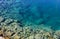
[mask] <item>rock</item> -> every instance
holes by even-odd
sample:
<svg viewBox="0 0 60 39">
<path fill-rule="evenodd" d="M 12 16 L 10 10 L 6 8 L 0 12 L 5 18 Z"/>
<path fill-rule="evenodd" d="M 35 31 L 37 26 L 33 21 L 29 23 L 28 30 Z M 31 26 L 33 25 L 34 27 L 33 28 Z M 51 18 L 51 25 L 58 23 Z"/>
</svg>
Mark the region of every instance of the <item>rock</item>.
<svg viewBox="0 0 60 39">
<path fill-rule="evenodd" d="M 39 34 L 36 34 L 35 37 L 35 39 L 43 39 L 43 35 Z"/>
<path fill-rule="evenodd" d="M 56 35 L 52 36 L 55 38 L 53 39 L 57 39 L 60 38 Z"/>
<path fill-rule="evenodd" d="M 5 19 L 2 17 L 0 17 L 0 22 L 4 21 Z"/>
<path fill-rule="evenodd" d="M 32 35 L 26 38 L 27 39 L 34 39 L 34 35 Z"/>
<path fill-rule="evenodd" d="M 6 19 L 5 22 L 7 25 L 13 22 L 13 19 Z"/>
<path fill-rule="evenodd" d="M 53 34 L 57 34 L 55 35 L 60 36 L 60 30 L 58 30 Z"/>
<path fill-rule="evenodd" d="M 16 36 L 15 34 L 14 39 L 19 39 L 20 38 L 17 34 Z"/>
<path fill-rule="evenodd" d="M 6 26 L 6 23 L 2 22 L 1 25 L 2 26 Z"/>
</svg>

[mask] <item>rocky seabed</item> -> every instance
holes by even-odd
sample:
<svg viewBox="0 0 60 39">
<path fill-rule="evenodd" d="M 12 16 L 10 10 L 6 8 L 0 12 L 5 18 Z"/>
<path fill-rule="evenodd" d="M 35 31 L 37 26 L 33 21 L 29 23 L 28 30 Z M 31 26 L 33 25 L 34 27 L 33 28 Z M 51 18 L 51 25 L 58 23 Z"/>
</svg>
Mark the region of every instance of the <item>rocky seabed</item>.
<svg viewBox="0 0 60 39">
<path fill-rule="evenodd" d="M 29 26 L 22 26 L 21 23 L 16 20 L 12 20 L 14 19 L 0 17 L 0 36 L 4 37 L 6 39 L 60 39 L 60 30 L 55 31 L 51 30 L 52 31 L 48 31 L 41 29 L 37 29 L 35 30 L 33 29 Z"/>
</svg>

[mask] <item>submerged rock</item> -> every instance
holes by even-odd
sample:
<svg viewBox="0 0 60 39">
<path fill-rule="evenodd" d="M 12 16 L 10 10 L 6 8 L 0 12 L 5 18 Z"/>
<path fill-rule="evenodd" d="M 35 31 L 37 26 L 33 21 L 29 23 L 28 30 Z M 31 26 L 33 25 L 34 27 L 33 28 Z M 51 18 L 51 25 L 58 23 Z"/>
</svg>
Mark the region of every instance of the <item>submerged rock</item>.
<svg viewBox="0 0 60 39">
<path fill-rule="evenodd" d="M 0 22 L 4 21 L 5 19 L 2 17 L 0 17 Z"/>
<path fill-rule="evenodd" d="M 37 29 L 33 29 L 29 26 L 25 26 L 21 27 L 20 24 L 22 23 L 18 22 L 16 21 L 18 20 L 12 20 L 14 19 L 0 17 L 0 19 L 4 19 L 4 21 L 1 20 L 0 25 L 1 23 L 0 28 L 0 36 L 4 37 L 6 39 L 60 39 L 60 30 L 56 31 L 55 30 L 53 34 L 53 31 L 49 30 L 51 31 L 46 31 L 47 29 L 46 30 L 42 29 L 37 28 L 39 29 L 35 28 Z"/>
</svg>

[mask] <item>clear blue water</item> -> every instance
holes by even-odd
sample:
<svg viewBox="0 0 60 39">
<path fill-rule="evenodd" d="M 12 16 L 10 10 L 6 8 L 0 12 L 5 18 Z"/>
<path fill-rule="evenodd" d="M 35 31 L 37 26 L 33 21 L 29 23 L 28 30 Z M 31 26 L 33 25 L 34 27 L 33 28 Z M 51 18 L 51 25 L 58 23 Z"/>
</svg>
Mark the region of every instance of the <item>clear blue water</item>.
<svg viewBox="0 0 60 39">
<path fill-rule="evenodd" d="M 41 25 L 42 24 L 47 25 L 52 27 L 52 29 L 56 30 L 60 29 L 60 7 L 59 3 L 60 5 L 60 0 L 12 0 L 14 1 L 8 0 L 0 0 L 0 16 L 2 16 L 8 18 L 16 19 L 17 20 L 22 21 L 22 23 L 26 25 L 27 23 L 27 27 L 29 25 L 34 25 L 32 26 L 36 25 L 39 27 L 41 27 L 37 25 Z M 46 27 L 48 26 L 44 26 Z"/>
</svg>

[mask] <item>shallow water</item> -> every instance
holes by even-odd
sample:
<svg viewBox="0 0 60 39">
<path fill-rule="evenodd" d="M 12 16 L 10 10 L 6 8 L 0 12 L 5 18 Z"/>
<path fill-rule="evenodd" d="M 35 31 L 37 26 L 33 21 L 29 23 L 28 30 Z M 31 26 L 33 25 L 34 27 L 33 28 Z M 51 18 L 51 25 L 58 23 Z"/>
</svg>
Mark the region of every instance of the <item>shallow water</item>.
<svg viewBox="0 0 60 39">
<path fill-rule="evenodd" d="M 12 0 L 14 1 L 10 0 L 6 0 L 4 1 L 0 0 L 0 16 L 4 16 L 3 17 L 15 19 L 20 21 L 25 25 L 33 27 L 35 27 L 33 26 L 37 27 L 35 26 L 40 27 L 39 25 L 44 24 L 42 25 L 46 25 L 48 26 L 44 26 L 46 27 L 50 26 L 53 30 L 60 30 L 60 4 L 59 6 L 60 2 L 59 4 L 60 0 L 41 0 L 43 1 L 39 0 Z"/>
</svg>

